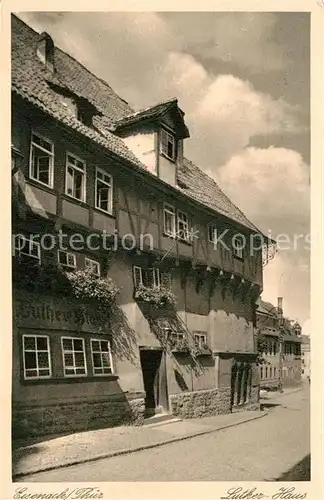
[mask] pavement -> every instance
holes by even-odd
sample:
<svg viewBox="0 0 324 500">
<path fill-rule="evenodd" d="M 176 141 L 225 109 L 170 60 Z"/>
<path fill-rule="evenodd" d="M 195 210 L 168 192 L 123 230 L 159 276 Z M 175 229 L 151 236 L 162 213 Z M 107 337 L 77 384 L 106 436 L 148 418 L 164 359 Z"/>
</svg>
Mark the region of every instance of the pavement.
<svg viewBox="0 0 324 500">
<path fill-rule="evenodd" d="M 163 422 L 158 424 L 138 427 L 126 426 L 82 432 L 53 438 L 28 446 L 18 443 L 13 443 L 13 479 L 19 481 L 19 478 L 46 471 L 50 471 L 70 466 L 136 452 L 212 433 L 252 421 L 266 416 L 269 412 L 264 411 L 249 411 L 196 419 Z M 281 394 L 268 393 L 262 396 L 261 403 L 273 398 L 280 398 Z M 283 395 L 301 390 L 301 388 L 284 391 Z"/>
</svg>

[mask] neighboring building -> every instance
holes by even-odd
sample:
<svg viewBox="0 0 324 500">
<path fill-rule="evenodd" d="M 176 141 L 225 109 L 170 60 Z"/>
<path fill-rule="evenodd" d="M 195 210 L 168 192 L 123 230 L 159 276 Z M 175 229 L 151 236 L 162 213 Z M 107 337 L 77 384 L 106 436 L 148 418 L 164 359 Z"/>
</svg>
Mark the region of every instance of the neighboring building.
<svg viewBox="0 0 324 500">
<path fill-rule="evenodd" d="M 190 135 L 175 99 L 137 113 L 104 82 L 91 73 L 77 61 L 56 47 L 48 34 L 38 34 L 16 17 L 12 15 L 12 117 L 13 233 L 23 235 L 13 258 L 13 436 L 75 431 L 130 422 L 143 423 L 143 417 L 162 410 L 185 418 L 259 408 L 258 376 L 254 344 L 255 304 L 262 290 L 262 252 L 242 248 L 237 232 L 248 238 L 261 233 L 223 193 L 216 183 L 183 155 L 183 144 Z M 80 298 L 69 294 L 61 270 L 75 273 L 77 269 L 89 269 L 108 284 L 108 276 L 120 290 L 115 307 L 97 310 L 90 296 L 98 293 L 98 279 L 92 292 L 84 288 Z M 92 242 L 92 248 L 72 249 L 71 237 L 64 240 L 65 250 L 56 244 L 63 233 L 70 237 L 76 233 Z M 228 230 L 225 238 L 228 248 L 216 242 L 217 231 Z M 99 243 L 106 235 L 110 248 L 105 250 Z M 42 246 L 34 237 L 47 234 Z M 172 292 L 176 298 L 176 311 L 172 306 Z"/>
<path fill-rule="evenodd" d="M 302 368 L 302 375 L 305 377 L 309 377 L 309 379 L 311 374 L 310 343 L 310 337 L 307 335 L 302 335 L 301 338 L 302 341 L 301 346 Z"/>
<path fill-rule="evenodd" d="M 262 357 L 265 361 L 259 366 L 260 382 L 260 387 L 267 389 L 278 389 L 280 385 L 280 322 L 277 308 L 270 303 L 260 300 L 256 314 L 257 318 L 256 322 L 257 328 L 264 337 L 265 348 Z M 293 323 L 284 317 L 282 330 L 282 387 L 291 386 L 300 384 L 301 380 L 301 327 L 297 322 Z"/>
</svg>

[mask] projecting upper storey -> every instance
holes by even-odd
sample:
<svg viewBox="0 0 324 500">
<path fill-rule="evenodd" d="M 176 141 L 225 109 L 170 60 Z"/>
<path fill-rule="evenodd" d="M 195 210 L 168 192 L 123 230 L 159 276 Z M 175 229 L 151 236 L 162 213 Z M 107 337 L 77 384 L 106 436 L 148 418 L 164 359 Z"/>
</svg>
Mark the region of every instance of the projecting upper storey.
<svg viewBox="0 0 324 500">
<path fill-rule="evenodd" d="M 39 108 L 60 122 L 101 146 L 135 168 L 144 169 L 149 173 L 159 176 L 162 180 L 202 205 L 222 215 L 248 230 L 259 233 L 258 230 L 221 190 L 218 185 L 197 166 L 183 156 L 182 142 L 190 135 L 184 121 L 184 113 L 178 106 L 177 100 L 173 99 L 136 113 L 126 102 L 118 96 L 108 84 L 88 71 L 83 65 L 55 46 L 49 35 L 37 33 L 18 18 L 12 14 L 12 92 Z M 19 155 L 19 143 L 13 145 Z"/>
</svg>

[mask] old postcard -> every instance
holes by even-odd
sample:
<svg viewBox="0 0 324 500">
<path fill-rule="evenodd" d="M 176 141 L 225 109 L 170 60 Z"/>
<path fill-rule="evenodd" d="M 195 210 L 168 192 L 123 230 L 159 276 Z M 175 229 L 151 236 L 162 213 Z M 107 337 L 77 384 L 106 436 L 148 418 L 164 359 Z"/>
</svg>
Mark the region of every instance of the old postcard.
<svg viewBox="0 0 324 500">
<path fill-rule="evenodd" d="M 256 3 L 212 2 L 194 5 L 160 3 L 82 2 L 76 7 L 59 2 L 28 2 L 2 3 L 3 71 L 5 109 L 3 142 L 4 158 L 3 207 L 7 265 L 3 316 L 7 317 L 5 360 L 7 394 L 9 454 L 6 499 L 104 499 L 134 496 L 227 499 L 314 499 L 320 497 L 321 352 L 320 323 L 322 284 L 321 174 L 323 51 L 320 32 L 324 9 L 322 2 Z"/>
</svg>

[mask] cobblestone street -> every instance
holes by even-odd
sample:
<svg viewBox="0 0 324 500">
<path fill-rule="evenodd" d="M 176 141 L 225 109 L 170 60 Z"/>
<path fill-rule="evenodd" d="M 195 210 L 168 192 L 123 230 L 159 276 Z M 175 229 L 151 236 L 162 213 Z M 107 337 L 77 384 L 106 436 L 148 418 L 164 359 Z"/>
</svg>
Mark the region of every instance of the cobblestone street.
<svg viewBox="0 0 324 500">
<path fill-rule="evenodd" d="M 20 482 L 34 482 L 127 481 L 263 481 L 284 480 L 291 471 L 301 471 L 299 477 L 294 476 L 294 480 L 309 480 L 310 428 L 309 401 L 309 388 L 305 386 L 301 391 L 269 399 L 264 405 L 271 410 L 266 417 L 214 433 L 159 447 L 130 454 L 41 473 L 23 478 Z"/>
</svg>

